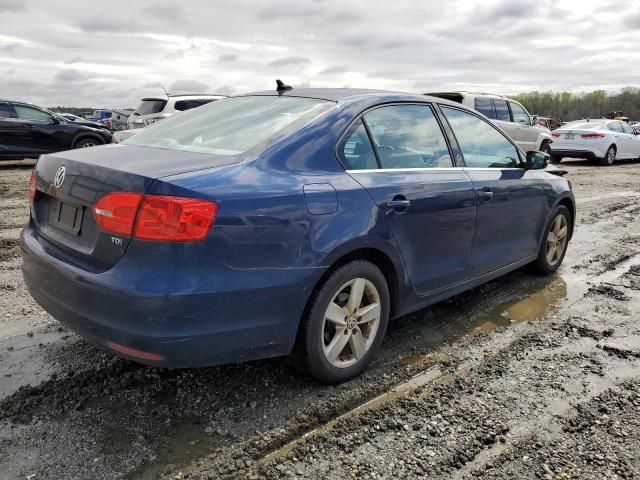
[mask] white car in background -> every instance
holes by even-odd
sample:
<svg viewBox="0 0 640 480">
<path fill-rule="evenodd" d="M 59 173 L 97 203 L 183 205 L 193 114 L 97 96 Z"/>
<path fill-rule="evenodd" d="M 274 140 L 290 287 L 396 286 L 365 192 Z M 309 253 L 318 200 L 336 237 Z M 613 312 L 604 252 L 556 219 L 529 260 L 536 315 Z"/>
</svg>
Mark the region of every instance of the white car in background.
<svg viewBox="0 0 640 480">
<path fill-rule="evenodd" d="M 132 114 L 128 117 L 128 129 L 143 128 L 158 121 L 172 116 L 177 113 L 197 107 L 226 97 L 218 95 L 187 94 L 189 95 L 169 95 L 163 98 L 143 98 Z"/>
<path fill-rule="evenodd" d="M 616 159 L 640 159 L 640 137 L 628 123 L 622 121 L 602 119 L 592 120 L 587 119 L 570 122 L 552 132 L 554 140 L 551 146 L 551 159 L 552 163 L 559 163 L 564 157 L 598 159 L 601 165 L 612 165 Z"/>
<path fill-rule="evenodd" d="M 483 114 L 515 141 L 524 152 L 539 151 L 550 154 L 550 146 L 553 140 L 549 129 L 538 124 L 538 118 L 532 115 L 518 102 L 502 95 L 463 91 L 448 92 L 426 93 L 426 95 L 442 98 L 463 104 Z"/>
<path fill-rule="evenodd" d="M 115 132 L 113 139 L 115 143 L 119 143 L 129 138 L 138 133 L 141 128 L 147 127 L 161 120 L 171 117 L 184 111 L 189 110 L 226 97 L 221 95 L 211 95 L 188 94 L 184 95 L 169 95 L 165 98 L 143 98 L 140 103 L 128 119 L 128 129 Z"/>
</svg>

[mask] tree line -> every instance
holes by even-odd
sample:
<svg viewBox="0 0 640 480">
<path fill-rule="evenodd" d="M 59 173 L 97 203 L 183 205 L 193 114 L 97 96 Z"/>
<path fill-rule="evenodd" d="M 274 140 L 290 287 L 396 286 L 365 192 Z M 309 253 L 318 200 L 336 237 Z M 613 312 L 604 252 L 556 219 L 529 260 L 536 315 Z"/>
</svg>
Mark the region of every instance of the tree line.
<svg viewBox="0 0 640 480">
<path fill-rule="evenodd" d="M 550 117 L 565 121 L 587 118 L 600 118 L 613 111 L 622 111 L 624 116 L 628 117 L 632 120 L 640 120 L 640 88 L 626 87 L 614 94 L 608 93 L 604 90 L 597 90 L 589 92 L 576 93 L 568 92 L 541 92 L 537 91 L 519 94 L 511 97 L 524 105 L 531 114 Z"/>
</svg>

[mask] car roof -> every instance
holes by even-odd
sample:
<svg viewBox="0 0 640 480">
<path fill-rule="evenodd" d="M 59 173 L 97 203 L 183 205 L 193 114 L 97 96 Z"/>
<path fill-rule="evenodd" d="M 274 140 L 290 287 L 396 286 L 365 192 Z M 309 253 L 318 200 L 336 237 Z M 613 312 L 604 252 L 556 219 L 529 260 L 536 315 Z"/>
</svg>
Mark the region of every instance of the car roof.
<svg viewBox="0 0 640 480">
<path fill-rule="evenodd" d="M 417 93 L 411 93 L 398 91 L 371 89 L 345 88 L 293 88 L 293 89 L 285 91 L 280 94 L 275 90 L 254 92 L 244 94 L 236 95 L 236 97 L 250 96 L 281 96 L 316 99 L 330 101 L 337 103 L 344 103 L 356 101 L 386 102 L 400 101 L 407 102 L 415 101 L 420 102 L 435 102 L 453 105 L 460 107 L 459 103 L 440 98 L 432 97 Z"/>
<path fill-rule="evenodd" d="M 451 95 L 455 94 L 463 96 L 467 95 L 480 96 L 496 97 L 497 98 L 510 99 L 507 96 L 499 94 L 486 92 L 482 92 L 463 90 L 454 90 L 450 91 L 433 92 L 425 93 L 425 95 L 436 95 L 434 96 L 443 95 Z"/>
</svg>

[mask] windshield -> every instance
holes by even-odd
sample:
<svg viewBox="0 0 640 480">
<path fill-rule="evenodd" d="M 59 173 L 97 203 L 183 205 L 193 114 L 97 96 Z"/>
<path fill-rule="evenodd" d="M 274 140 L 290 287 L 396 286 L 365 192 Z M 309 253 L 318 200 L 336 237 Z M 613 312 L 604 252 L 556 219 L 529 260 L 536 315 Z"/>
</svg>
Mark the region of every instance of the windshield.
<svg viewBox="0 0 640 480">
<path fill-rule="evenodd" d="M 125 144 L 222 155 L 239 155 L 263 143 L 273 140 L 286 129 L 304 125 L 317 115 L 331 107 L 333 102 L 315 99 L 290 97 L 266 96 L 248 96 L 219 100 L 168 119 L 126 140 Z"/>
<path fill-rule="evenodd" d="M 157 113 L 161 112 L 165 105 L 166 105 L 167 101 L 162 99 L 143 99 L 139 105 L 135 108 L 134 114 L 141 115 L 145 115 Z"/>
</svg>

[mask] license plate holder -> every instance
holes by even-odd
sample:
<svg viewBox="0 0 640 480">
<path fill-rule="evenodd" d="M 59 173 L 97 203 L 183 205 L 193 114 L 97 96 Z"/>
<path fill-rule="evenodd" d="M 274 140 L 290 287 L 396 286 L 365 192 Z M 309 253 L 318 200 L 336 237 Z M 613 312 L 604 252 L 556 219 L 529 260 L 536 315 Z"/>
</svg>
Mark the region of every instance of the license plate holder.
<svg viewBox="0 0 640 480">
<path fill-rule="evenodd" d="M 565 134 L 565 139 L 573 139 L 575 138 L 575 134 L 571 133 L 567 133 L 569 134 Z"/>
<path fill-rule="evenodd" d="M 79 207 L 60 201 L 59 200 L 52 210 L 51 213 L 50 223 L 54 226 L 62 230 L 66 231 L 75 235 L 79 234 L 82 221 L 83 212 L 83 208 Z"/>
</svg>

